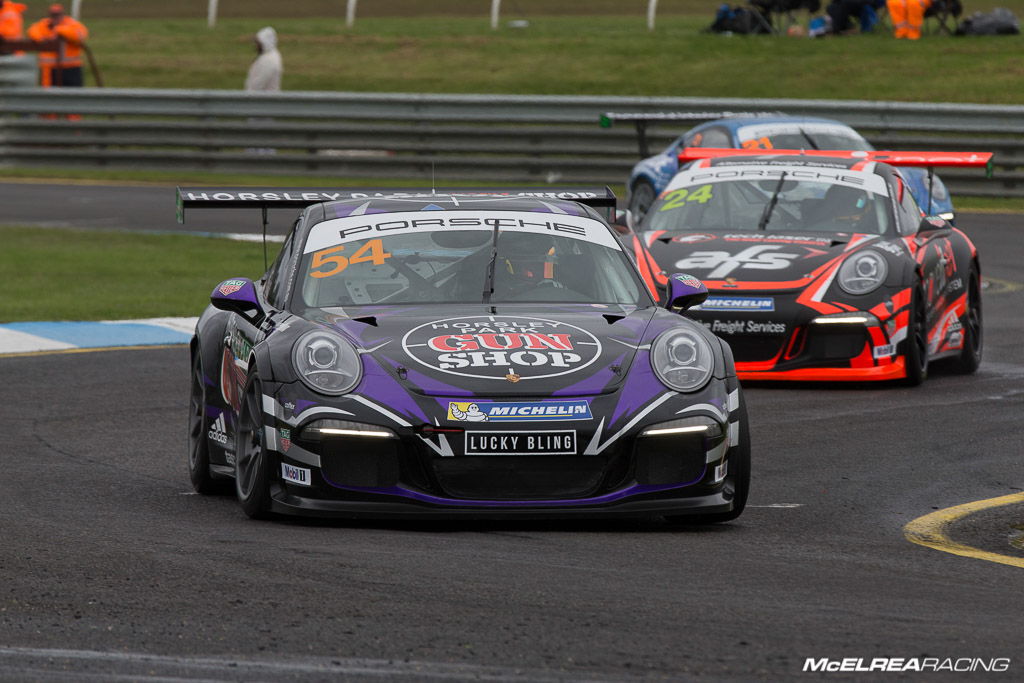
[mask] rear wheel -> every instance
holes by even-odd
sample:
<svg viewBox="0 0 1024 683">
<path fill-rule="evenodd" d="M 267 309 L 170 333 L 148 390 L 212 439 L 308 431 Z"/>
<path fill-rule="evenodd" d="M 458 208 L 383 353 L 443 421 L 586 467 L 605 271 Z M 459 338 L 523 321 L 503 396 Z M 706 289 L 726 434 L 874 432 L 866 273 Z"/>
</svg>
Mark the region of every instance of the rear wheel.
<svg viewBox="0 0 1024 683">
<path fill-rule="evenodd" d="M 195 491 L 201 494 L 212 494 L 222 491 L 224 482 L 214 479 L 210 471 L 209 446 L 207 436 L 210 426 L 206 413 L 206 387 L 202 364 L 202 356 L 197 345 L 192 361 L 188 430 L 188 462 L 190 479 Z"/>
<path fill-rule="evenodd" d="M 674 515 L 664 517 L 668 522 L 688 524 L 708 524 L 726 522 L 738 518 L 744 511 L 749 493 L 751 460 L 751 446 L 745 401 L 741 393 L 738 412 L 739 432 L 739 443 L 730 449 L 727 457 L 728 471 L 724 485 L 725 489 L 733 494 L 733 509 L 727 512 L 692 515 Z"/>
<path fill-rule="evenodd" d="M 906 376 L 904 383 L 909 386 L 918 386 L 927 378 L 928 370 L 928 336 L 926 312 L 923 293 L 919 282 L 917 283 L 912 293 L 910 316 L 907 332 L 908 349 L 905 355 Z"/>
<path fill-rule="evenodd" d="M 236 436 L 235 490 L 238 500 L 245 514 L 251 518 L 266 518 L 270 516 L 271 497 L 270 492 L 271 474 L 270 470 L 271 458 L 265 445 L 264 423 L 262 409 L 262 385 L 257 375 L 251 375 L 244 390 Z"/>
<path fill-rule="evenodd" d="M 951 366 L 956 372 L 967 374 L 976 372 L 980 365 L 983 345 L 982 312 L 980 277 L 976 267 L 972 265 L 967 285 L 967 299 L 965 319 L 963 326 L 963 347 L 960 354 L 952 361 Z"/>
<path fill-rule="evenodd" d="M 629 204 L 629 209 L 635 225 L 639 224 L 640 221 L 647 212 L 655 200 L 656 194 L 654 187 L 649 181 L 642 179 L 637 181 L 633 188 Z"/>
</svg>

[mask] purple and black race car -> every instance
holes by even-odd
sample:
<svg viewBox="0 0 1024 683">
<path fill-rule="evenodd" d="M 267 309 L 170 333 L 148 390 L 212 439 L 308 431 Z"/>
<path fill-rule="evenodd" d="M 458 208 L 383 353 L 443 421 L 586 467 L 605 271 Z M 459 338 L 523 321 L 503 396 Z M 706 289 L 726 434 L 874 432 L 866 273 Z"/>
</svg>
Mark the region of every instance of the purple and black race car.
<svg viewBox="0 0 1024 683">
<path fill-rule="evenodd" d="M 274 263 L 259 282 L 238 276 L 218 284 L 192 340 L 189 468 L 196 491 L 209 494 L 230 478 L 245 514 L 260 518 L 274 513 L 355 517 L 541 517 L 633 515 L 711 522 L 733 519 L 743 511 L 749 486 L 750 447 L 745 406 L 729 347 L 702 326 L 678 314 L 708 296 L 701 281 L 682 274 L 670 277 L 666 306 L 659 306 L 599 208 L 615 206 L 612 192 L 474 192 L 385 194 L 308 190 L 179 189 L 179 213 L 193 207 L 304 207 Z"/>
</svg>

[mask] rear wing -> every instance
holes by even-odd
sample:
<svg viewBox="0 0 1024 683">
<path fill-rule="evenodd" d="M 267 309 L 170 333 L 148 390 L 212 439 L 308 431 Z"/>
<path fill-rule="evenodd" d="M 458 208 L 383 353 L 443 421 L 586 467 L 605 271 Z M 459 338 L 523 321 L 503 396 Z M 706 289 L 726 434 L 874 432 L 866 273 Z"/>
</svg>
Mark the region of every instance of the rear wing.
<svg viewBox="0 0 1024 683">
<path fill-rule="evenodd" d="M 620 113 L 608 112 L 601 115 L 599 121 L 601 128 L 611 128 L 615 122 L 633 122 L 637 133 L 638 149 L 642 159 L 650 156 L 649 147 L 647 137 L 647 127 L 650 122 L 673 121 L 704 122 L 724 118 L 747 117 L 778 116 L 781 112 L 744 112 L 722 111 L 706 111 L 704 112 L 663 112 L 641 113 Z"/>
<path fill-rule="evenodd" d="M 382 188 L 366 189 L 307 188 L 285 188 L 279 187 L 251 188 L 178 187 L 176 193 L 177 221 L 184 224 L 185 209 L 209 208 L 228 209 L 257 208 L 263 212 L 265 226 L 267 209 L 291 208 L 302 209 L 316 203 L 349 199 L 366 199 L 386 197 L 427 198 L 434 196 L 477 197 L 484 196 L 573 200 L 598 209 L 605 209 L 608 217 L 613 217 L 617 198 L 610 188 L 580 187 L 535 188 L 521 187 L 499 188 L 453 188 L 421 189 Z"/>
<path fill-rule="evenodd" d="M 993 152 L 946 152 L 924 151 L 851 151 L 811 150 L 751 150 L 728 148 L 684 148 L 679 155 L 680 163 L 703 159 L 710 159 L 740 156 L 754 157 L 779 156 L 797 156 L 834 158 L 881 162 L 894 166 L 913 167 L 985 167 L 987 176 L 991 178 Z"/>
</svg>

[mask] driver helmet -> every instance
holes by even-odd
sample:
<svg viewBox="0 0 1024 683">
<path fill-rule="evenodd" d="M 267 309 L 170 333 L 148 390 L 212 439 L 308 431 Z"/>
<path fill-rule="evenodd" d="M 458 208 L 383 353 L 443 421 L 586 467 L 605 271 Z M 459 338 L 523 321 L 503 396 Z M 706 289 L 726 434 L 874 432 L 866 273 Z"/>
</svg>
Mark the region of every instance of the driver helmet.
<svg viewBox="0 0 1024 683">
<path fill-rule="evenodd" d="M 516 232 L 502 232 L 497 245 L 498 267 L 503 268 L 512 280 L 524 283 L 539 283 L 545 280 L 553 280 L 555 276 L 555 268 L 557 260 L 554 240 L 549 236 L 543 234 Z"/>
<path fill-rule="evenodd" d="M 841 223 L 848 223 L 853 225 L 859 222 L 868 209 L 868 195 L 862 190 L 842 185 L 832 185 L 827 191 L 824 198 L 825 202 L 825 210 L 829 212 L 835 221 Z"/>
</svg>

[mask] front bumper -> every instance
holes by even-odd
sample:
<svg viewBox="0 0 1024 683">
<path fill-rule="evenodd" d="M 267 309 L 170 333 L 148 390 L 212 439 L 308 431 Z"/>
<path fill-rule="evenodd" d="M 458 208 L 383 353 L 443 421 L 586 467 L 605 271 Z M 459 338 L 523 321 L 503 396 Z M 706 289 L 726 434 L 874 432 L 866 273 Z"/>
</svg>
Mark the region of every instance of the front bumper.
<svg viewBox="0 0 1024 683">
<path fill-rule="evenodd" d="M 773 301 L 773 311 L 694 311 L 693 316 L 730 344 L 736 363 L 737 376 L 742 380 L 791 381 L 888 381 L 906 378 L 905 351 L 909 317 L 910 290 L 904 290 L 865 311 L 845 303 L 841 309 L 838 305 L 812 302 L 819 310 L 805 304 L 806 293 L 751 292 L 743 291 L 744 295 Z"/>
<path fill-rule="evenodd" d="M 273 510 L 286 514 L 353 517 L 479 517 L 493 518 L 676 515 L 729 512 L 732 508 L 731 480 L 727 479 L 729 460 L 739 440 L 738 388 L 718 405 L 664 402 L 665 412 L 651 422 L 644 421 L 611 431 L 603 430 L 604 420 L 569 422 L 576 437 L 573 452 L 544 454 L 466 454 L 470 435 L 551 433 L 553 422 L 541 423 L 546 429 L 537 431 L 537 423 L 508 422 L 463 429 L 444 425 L 379 426 L 392 434 L 391 438 L 369 438 L 351 433 L 313 442 L 304 438 L 306 428 L 317 431 L 319 408 L 310 419 L 293 418 L 287 427 L 279 419 L 275 427 L 266 426 L 266 443 L 271 461 Z M 642 436 L 643 429 L 675 419 L 683 404 L 687 415 L 683 422 L 698 420 L 707 431 L 694 431 L 692 426 Z M 280 414 L 276 400 L 265 396 L 265 418 Z"/>
</svg>

